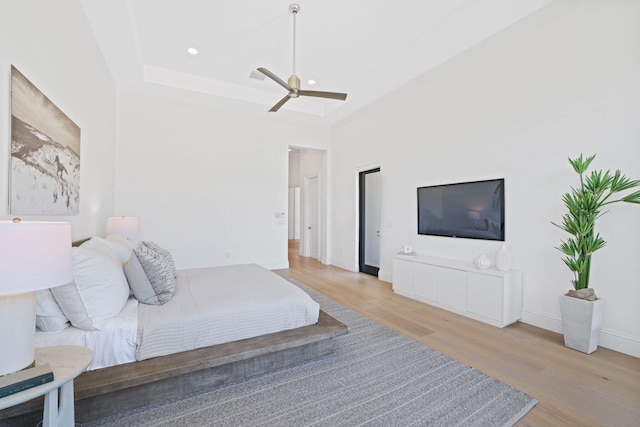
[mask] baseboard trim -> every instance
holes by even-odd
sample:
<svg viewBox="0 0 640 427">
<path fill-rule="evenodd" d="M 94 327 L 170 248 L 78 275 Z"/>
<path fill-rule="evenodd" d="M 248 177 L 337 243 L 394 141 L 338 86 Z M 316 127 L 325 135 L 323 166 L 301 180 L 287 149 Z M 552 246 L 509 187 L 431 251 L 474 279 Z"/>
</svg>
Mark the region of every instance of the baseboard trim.
<svg viewBox="0 0 640 427">
<path fill-rule="evenodd" d="M 378 279 L 382 281 L 392 283 L 392 274 L 386 270 L 382 270 L 381 268 L 378 273 Z"/>
<path fill-rule="evenodd" d="M 640 358 L 640 339 L 615 331 L 604 328 L 601 328 L 599 345 L 606 348 L 613 350 L 639 358 Z"/>
<path fill-rule="evenodd" d="M 348 261 L 344 260 L 337 259 L 332 259 L 332 263 L 331 265 L 353 272 L 358 272 L 359 268 L 358 264 L 353 264 Z"/>
<path fill-rule="evenodd" d="M 562 333 L 562 322 L 560 316 L 553 315 L 546 313 L 529 311 L 523 309 L 522 316 L 519 320 L 520 321 L 540 328 L 558 333 Z"/>
<path fill-rule="evenodd" d="M 605 328 L 602 328 L 600 332 L 599 346 L 623 353 L 631 356 L 640 358 L 640 339 L 632 336 Z M 535 312 L 523 310 L 522 315 L 521 322 L 562 334 L 562 321 L 560 317 L 546 313 Z"/>
<path fill-rule="evenodd" d="M 287 261 L 285 262 L 264 265 L 264 267 L 268 269 L 269 270 L 273 270 L 288 269 L 289 267 L 289 262 Z"/>
</svg>

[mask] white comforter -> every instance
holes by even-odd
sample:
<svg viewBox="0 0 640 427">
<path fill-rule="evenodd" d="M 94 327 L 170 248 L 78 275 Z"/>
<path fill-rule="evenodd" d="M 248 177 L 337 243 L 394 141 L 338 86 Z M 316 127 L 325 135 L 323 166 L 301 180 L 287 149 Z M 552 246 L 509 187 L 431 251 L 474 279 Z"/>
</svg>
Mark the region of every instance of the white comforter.
<svg viewBox="0 0 640 427">
<path fill-rule="evenodd" d="M 140 360 L 262 335 L 318 323 L 319 305 L 303 291 L 276 274 L 255 264 L 179 270 L 176 276 L 176 293 L 170 301 L 161 306 L 139 304 L 138 313 L 138 329 L 136 359 Z"/>
<path fill-rule="evenodd" d="M 79 345 L 89 347 L 94 353 L 94 359 L 87 369 L 91 370 L 208 346 L 314 324 L 318 321 L 319 305 L 300 289 L 274 273 L 257 265 L 235 265 L 230 266 L 183 270 L 177 270 L 176 292 L 173 298 L 163 306 L 140 305 L 134 297 L 130 298 L 122 312 L 113 318 L 96 323 L 97 331 L 88 331 L 70 327 L 60 332 L 36 332 L 36 347 L 60 345 Z"/>
<path fill-rule="evenodd" d="M 117 315 L 110 319 L 94 321 L 94 325 L 97 330 L 88 331 L 71 326 L 60 332 L 43 332 L 36 329 L 35 344 L 36 348 L 61 345 L 75 345 L 87 347 L 93 351 L 94 357 L 87 369 L 92 370 L 131 362 L 135 360 L 136 336 L 137 328 L 138 308 L 139 304 L 137 299 L 130 297 L 122 311 Z"/>
</svg>

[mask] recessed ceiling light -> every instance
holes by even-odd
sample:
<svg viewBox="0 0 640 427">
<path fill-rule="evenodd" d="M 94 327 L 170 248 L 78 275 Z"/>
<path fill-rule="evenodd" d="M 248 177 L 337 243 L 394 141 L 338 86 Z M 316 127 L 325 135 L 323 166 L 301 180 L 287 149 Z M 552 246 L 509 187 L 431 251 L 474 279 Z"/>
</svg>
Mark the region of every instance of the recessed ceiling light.
<svg viewBox="0 0 640 427">
<path fill-rule="evenodd" d="M 316 83 L 316 81 L 312 79 L 311 79 L 306 82 L 310 85 L 315 85 Z"/>
<path fill-rule="evenodd" d="M 197 49 L 194 47 L 190 47 L 186 50 L 189 54 L 193 55 L 197 55 L 199 53 Z"/>
</svg>

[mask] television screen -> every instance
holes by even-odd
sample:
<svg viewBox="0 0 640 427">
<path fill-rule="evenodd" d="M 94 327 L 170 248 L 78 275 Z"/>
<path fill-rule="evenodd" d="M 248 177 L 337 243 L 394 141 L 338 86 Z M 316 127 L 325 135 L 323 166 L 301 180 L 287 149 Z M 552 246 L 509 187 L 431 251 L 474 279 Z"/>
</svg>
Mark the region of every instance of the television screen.
<svg viewBox="0 0 640 427">
<path fill-rule="evenodd" d="M 423 187 L 417 188 L 418 204 L 418 234 L 504 241 L 505 236 L 504 227 L 504 179 L 490 180 Z"/>
</svg>

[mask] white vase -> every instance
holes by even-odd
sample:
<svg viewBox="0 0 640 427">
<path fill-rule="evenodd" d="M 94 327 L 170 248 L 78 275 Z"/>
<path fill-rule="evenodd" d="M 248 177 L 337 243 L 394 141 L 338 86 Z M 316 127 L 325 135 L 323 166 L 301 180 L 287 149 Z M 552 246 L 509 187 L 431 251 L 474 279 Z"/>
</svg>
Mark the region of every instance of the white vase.
<svg viewBox="0 0 640 427">
<path fill-rule="evenodd" d="M 483 254 L 482 254 L 475 258 L 474 263 L 475 267 L 483 270 L 487 269 L 491 266 L 491 262 L 490 258 Z"/>
<path fill-rule="evenodd" d="M 511 251 L 507 248 L 505 243 L 503 243 L 500 249 L 496 252 L 495 257 L 495 264 L 497 269 L 501 271 L 508 271 L 511 269 L 512 261 L 512 255 Z"/>
<path fill-rule="evenodd" d="M 564 295 L 559 296 L 565 346 L 582 352 L 588 354 L 592 353 L 597 349 L 599 340 L 599 335 L 603 319 L 605 300 L 600 298 L 593 301 L 594 302 Z"/>
</svg>

